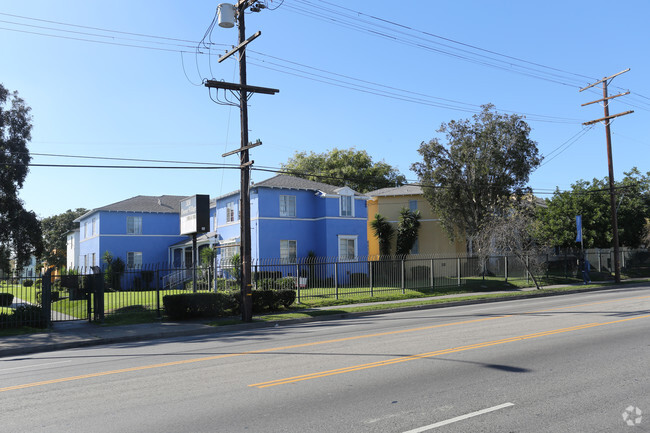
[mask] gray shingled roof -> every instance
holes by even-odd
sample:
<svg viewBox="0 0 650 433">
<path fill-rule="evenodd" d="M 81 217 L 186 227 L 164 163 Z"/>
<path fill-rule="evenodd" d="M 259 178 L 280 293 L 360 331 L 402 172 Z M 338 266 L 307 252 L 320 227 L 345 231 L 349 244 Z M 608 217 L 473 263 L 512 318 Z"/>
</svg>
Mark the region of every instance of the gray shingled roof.
<svg viewBox="0 0 650 433">
<path fill-rule="evenodd" d="M 336 194 L 340 187 L 327 184 L 310 180 L 292 176 L 280 174 L 255 184 L 254 187 L 282 188 L 287 189 L 308 190 L 321 191 L 328 194 Z"/>
<path fill-rule="evenodd" d="M 168 195 L 158 196 L 138 196 L 134 197 L 94 209 L 88 212 L 75 220 L 78 221 L 89 215 L 98 211 L 132 212 L 155 213 L 180 213 L 180 201 L 187 196 L 172 196 Z"/>
<path fill-rule="evenodd" d="M 370 197 L 389 196 L 417 195 L 422 194 L 422 189 L 420 186 L 412 185 L 405 185 L 398 187 L 392 187 L 384 188 L 372 191 L 365 194 Z"/>
</svg>

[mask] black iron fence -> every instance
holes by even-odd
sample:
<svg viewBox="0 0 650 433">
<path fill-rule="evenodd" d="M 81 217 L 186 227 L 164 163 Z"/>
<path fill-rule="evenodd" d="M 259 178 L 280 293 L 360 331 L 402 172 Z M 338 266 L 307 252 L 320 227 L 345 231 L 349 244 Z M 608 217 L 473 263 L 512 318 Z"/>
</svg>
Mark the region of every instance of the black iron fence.
<svg viewBox="0 0 650 433">
<path fill-rule="evenodd" d="M 254 261 L 251 265 L 253 288 L 283 287 L 296 289 L 296 302 L 301 303 L 317 299 L 347 299 L 379 296 L 387 294 L 433 294 L 444 291 L 502 288 L 505 281 L 519 285 L 532 285 L 529 261 L 543 264 L 535 268 L 536 278 L 546 284 L 576 281 L 581 277 L 578 268 L 579 251 L 563 251 L 519 260 L 513 256 L 495 256 L 482 260 L 474 256 L 440 256 L 368 257 L 345 260 L 336 258 L 262 259 Z M 101 320 L 108 316 L 136 312 L 147 312 L 163 316 L 163 296 L 170 294 L 197 292 L 238 291 L 240 270 L 237 263 L 223 261 L 212 266 L 179 269 L 162 266 L 144 266 L 133 269 L 115 270 L 98 268 L 71 270 L 61 274 L 50 271 L 41 276 L 26 278 L 6 278 L 0 281 L 0 328 L 23 326 L 43 327 L 54 321 L 86 320 L 90 321 Z M 650 251 L 621 249 L 621 265 L 625 276 L 632 277 L 650 276 Z M 609 279 L 613 271 L 613 252 L 609 250 L 586 250 L 586 256 L 592 267 L 592 279 Z"/>
</svg>

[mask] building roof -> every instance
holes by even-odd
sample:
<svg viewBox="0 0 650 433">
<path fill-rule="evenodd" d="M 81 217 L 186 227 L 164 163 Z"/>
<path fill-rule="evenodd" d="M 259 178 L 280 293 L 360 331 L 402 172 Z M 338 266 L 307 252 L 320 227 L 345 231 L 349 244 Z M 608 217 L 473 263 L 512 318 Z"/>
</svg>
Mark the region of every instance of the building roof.
<svg viewBox="0 0 650 433">
<path fill-rule="evenodd" d="M 76 219 L 75 222 L 78 222 L 91 214 L 99 211 L 120 212 L 160 213 L 180 213 L 180 201 L 188 197 L 185 196 L 173 196 L 169 195 L 155 196 L 139 196 L 134 197 L 94 209 Z"/>
<path fill-rule="evenodd" d="M 421 195 L 423 192 L 421 187 L 416 185 L 405 185 L 397 187 L 389 187 L 380 189 L 366 193 L 367 196 L 371 197 L 394 196 L 417 195 Z"/>
<path fill-rule="evenodd" d="M 288 175 L 279 174 L 270 178 L 257 183 L 251 184 L 250 188 L 266 188 L 287 189 L 313 191 L 319 191 L 328 194 L 338 194 L 342 188 L 342 187 L 332 185 Z M 239 193 L 239 189 L 216 198 L 215 200 L 231 196 Z M 353 191 L 355 195 L 361 195 L 357 192 Z"/>
</svg>

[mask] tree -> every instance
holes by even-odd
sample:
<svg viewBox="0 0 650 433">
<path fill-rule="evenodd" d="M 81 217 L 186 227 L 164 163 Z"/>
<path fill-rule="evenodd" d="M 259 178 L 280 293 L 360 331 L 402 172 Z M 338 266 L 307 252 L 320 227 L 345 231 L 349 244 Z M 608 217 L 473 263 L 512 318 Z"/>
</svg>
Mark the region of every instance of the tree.
<svg viewBox="0 0 650 433">
<path fill-rule="evenodd" d="M 400 212 L 400 221 L 398 222 L 397 233 L 397 237 L 396 254 L 400 256 L 409 254 L 413 247 L 418 237 L 418 233 L 420 225 L 420 214 L 419 210 L 412 211 L 407 208 L 402 208 Z"/>
<path fill-rule="evenodd" d="M 28 142 L 31 138 L 31 120 L 30 109 L 16 92 L 11 93 L 0 83 L 0 258 L 7 257 L 11 252 L 15 256 L 17 268 L 22 268 L 29 260 L 31 255 L 41 256 L 43 247 L 41 229 L 35 213 L 24 209 L 23 202 L 18 196 L 18 192 L 22 188 L 28 172 L 28 166 L 31 159 L 27 146 Z M 7 264 L 2 262 L 1 267 L 6 268 Z"/>
<path fill-rule="evenodd" d="M 353 148 L 345 150 L 334 149 L 329 152 L 322 153 L 306 152 L 297 152 L 286 163 L 281 165 L 283 170 L 294 176 L 338 186 L 347 186 L 358 192 L 366 192 L 382 188 L 400 186 L 406 184 L 406 178 L 397 169 L 382 161 L 374 163 L 366 151 L 357 151 Z"/>
<path fill-rule="evenodd" d="M 371 223 L 371 227 L 377 240 L 378 238 L 380 255 L 387 256 L 391 254 L 391 242 L 396 230 L 389 221 L 383 216 L 377 213 L 374 220 Z"/>
<path fill-rule="evenodd" d="M 546 201 L 546 207 L 539 209 L 540 231 L 550 244 L 559 247 L 576 247 L 576 215 L 582 215 L 582 224 L 583 244 L 585 248 L 608 248 L 612 246 L 613 233 L 612 228 L 608 177 L 601 179 L 593 179 L 590 183 L 584 180 L 580 180 L 573 184 L 570 191 L 556 191 L 551 199 Z M 644 227 L 650 215 L 650 173 L 643 175 L 634 167 L 622 180 L 615 183 L 617 194 L 617 215 L 619 230 L 619 241 L 622 246 L 637 247 L 644 243 Z"/>
<path fill-rule="evenodd" d="M 45 218 L 41 222 L 44 250 L 42 258 L 50 265 L 60 268 L 66 264 L 67 242 L 66 237 L 66 233 L 75 229 L 76 225 L 73 221 L 77 218 L 86 213 L 88 209 L 79 208 L 73 211 L 69 209 L 64 213 Z"/>
<path fill-rule="evenodd" d="M 547 249 L 539 236 L 539 222 L 535 217 L 534 204 L 526 200 L 517 202 L 505 198 L 498 207 L 483 220 L 480 230 L 476 238 L 477 253 L 483 265 L 490 256 L 499 255 L 513 255 L 519 259 L 531 277 L 537 289 L 541 289 L 536 277 L 543 273 L 546 265 L 544 253 Z"/>
<path fill-rule="evenodd" d="M 530 128 L 521 116 L 496 113 L 492 104 L 483 105 L 482 112 L 473 116 L 473 123 L 468 119 L 443 123 L 437 132 L 446 134 L 446 145 L 436 137 L 427 143 L 422 143 L 418 151 L 423 160 L 412 165 L 411 169 L 418 175 L 425 196 L 435 212 L 439 215 L 443 227 L 452 240 L 457 236 L 466 236 L 470 243 L 470 253 L 472 248 L 471 242 L 478 233 L 483 221 L 500 200 L 507 197 L 519 198 L 529 191 L 525 186 L 531 173 L 541 162 L 536 142 L 529 138 Z"/>
</svg>

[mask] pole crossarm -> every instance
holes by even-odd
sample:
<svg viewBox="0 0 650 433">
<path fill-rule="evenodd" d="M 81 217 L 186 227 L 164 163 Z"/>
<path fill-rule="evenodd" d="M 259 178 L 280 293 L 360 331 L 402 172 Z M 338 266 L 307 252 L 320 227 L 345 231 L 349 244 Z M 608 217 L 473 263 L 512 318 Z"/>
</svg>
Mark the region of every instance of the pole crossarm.
<svg viewBox="0 0 650 433">
<path fill-rule="evenodd" d="M 581 92 L 613 78 L 617 76 L 627 72 L 630 71 L 630 68 L 627 69 L 622 71 L 618 73 L 612 75 L 608 77 L 606 77 L 579 90 L 579 92 Z"/>
<path fill-rule="evenodd" d="M 596 103 L 601 102 L 612 99 L 622 96 L 629 95 L 630 93 L 630 91 L 626 91 L 628 92 L 618 94 L 616 95 L 609 96 L 606 98 L 602 98 L 598 100 L 589 102 L 587 103 L 581 104 L 582 107 Z"/>
<path fill-rule="evenodd" d="M 583 125 L 585 126 L 597 123 L 614 118 L 622 116 L 629 114 L 634 113 L 633 109 L 628 111 L 624 112 L 613 115 L 606 116 L 599 119 L 593 120 L 588 122 L 584 122 Z"/>
<path fill-rule="evenodd" d="M 255 147 L 262 145 L 262 142 L 258 140 L 254 143 L 250 143 L 247 145 L 235 150 L 222 154 L 222 157 L 226 157 Z"/>
<path fill-rule="evenodd" d="M 269 94 L 273 95 L 280 91 L 277 89 L 254 86 L 244 85 L 236 83 L 232 83 L 216 80 L 206 80 L 204 84 L 206 86 L 204 87 L 230 90 L 237 91 L 244 91 L 248 93 L 256 93 Z"/>
<path fill-rule="evenodd" d="M 257 32 L 248 38 L 243 42 L 239 44 L 230 51 L 228 52 L 224 55 L 219 57 L 218 62 L 219 63 L 223 62 L 223 61 L 242 49 L 246 46 L 252 41 L 261 35 L 261 31 L 257 31 Z"/>
</svg>

